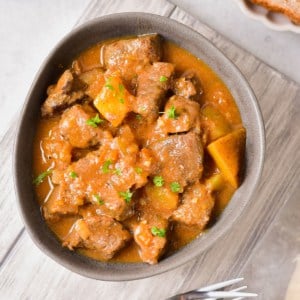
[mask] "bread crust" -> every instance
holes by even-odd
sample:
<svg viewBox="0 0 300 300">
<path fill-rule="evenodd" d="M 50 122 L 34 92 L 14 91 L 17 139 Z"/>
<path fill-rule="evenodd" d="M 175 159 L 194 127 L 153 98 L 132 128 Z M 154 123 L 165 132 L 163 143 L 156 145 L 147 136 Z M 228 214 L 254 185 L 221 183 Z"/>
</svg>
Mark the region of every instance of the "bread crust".
<svg viewBox="0 0 300 300">
<path fill-rule="evenodd" d="M 300 0 L 283 0 L 279 1 L 267 0 L 251 0 L 252 3 L 260 5 L 271 11 L 282 13 L 286 15 L 291 21 L 298 25 L 300 25 Z"/>
</svg>

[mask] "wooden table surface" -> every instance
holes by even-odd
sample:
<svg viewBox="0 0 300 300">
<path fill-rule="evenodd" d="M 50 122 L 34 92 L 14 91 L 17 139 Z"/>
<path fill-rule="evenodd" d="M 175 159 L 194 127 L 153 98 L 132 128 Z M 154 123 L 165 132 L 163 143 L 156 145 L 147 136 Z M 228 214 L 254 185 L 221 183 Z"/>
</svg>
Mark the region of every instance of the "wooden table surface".
<svg viewBox="0 0 300 300">
<path fill-rule="evenodd" d="M 211 248 L 196 259 L 175 270 L 150 278 L 129 282 L 103 282 L 81 277 L 65 269 L 53 261 L 36 248 L 28 236 L 17 212 L 12 178 L 11 159 L 15 129 L 13 125 L 0 143 L 0 185 L 1 189 L 0 200 L 0 229 L 1 233 L 0 246 L 0 299 L 156 299 L 163 299 L 176 293 L 217 281 L 243 275 L 250 289 L 259 294 L 259 299 L 284 299 L 287 291 L 290 295 L 285 299 L 299 299 L 300 273 L 296 266 L 300 248 L 299 233 L 300 225 L 298 196 L 300 192 L 299 178 L 300 174 L 299 162 L 300 158 L 300 89 L 298 85 L 195 19 L 176 6 L 164 0 L 159 1 L 153 0 L 144 1 L 134 0 L 93 0 L 76 25 L 96 17 L 114 12 L 131 11 L 140 11 L 160 14 L 179 21 L 193 28 L 205 36 L 231 59 L 239 68 L 251 84 L 260 104 L 265 122 L 267 143 L 265 165 L 260 185 L 246 210 L 232 230 Z"/>
</svg>

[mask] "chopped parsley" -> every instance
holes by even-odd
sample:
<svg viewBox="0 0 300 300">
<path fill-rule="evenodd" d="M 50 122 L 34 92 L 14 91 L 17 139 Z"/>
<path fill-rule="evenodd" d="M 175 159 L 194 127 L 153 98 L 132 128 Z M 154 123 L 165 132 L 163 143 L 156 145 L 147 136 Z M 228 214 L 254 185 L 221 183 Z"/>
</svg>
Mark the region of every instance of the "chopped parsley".
<svg viewBox="0 0 300 300">
<path fill-rule="evenodd" d="M 95 117 L 91 118 L 86 121 L 86 124 L 91 126 L 95 128 L 100 124 L 103 122 L 104 122 L 104 120 L 100 118 L 98 114 Z"/>
<path fill-rule="evenodd" d="M 52 170 L 47 170 L 45 171 L 40 174 L 33 180 L 33 184 L 38 185 L 42 183 L 46 177 L 48 177 L 52 172 Z"/>
<path fill-rule="evenodd" d="M 121 93 L 125 93 L 124 92 L 125 89 L 123 84 L 119 84 L 119 90 Z"/>
<path fill-rule="evenodd" d="M 147 107 L 146 106 L 142 106 L 138 108 L 142 111 L 146 111 L 147 109 Z"/>
<path fill-rule="evenodd" d="M 110 169 L 109 168 L 112 163 L 112 161 L 110 160 L 106 160 L 103 164 L 102 168 L 102 172 L 106 174 L 110 172 Z"/>
<path fill-rule="evenodd" d="M 106 82 L 105 87 L 113 91 L 114 89 L 112 85 L 108 83 L 107 84 Z"/>
<path fill-rule="evenodd" d="M 165 82 L 169 79 L 165 76 L 161 76 L 159 80 L 161 82 Z"/>
<path fill-rule="evenodd" d="M 153 179 L 153 183 L 156 185 L 154 186 L 161 187 L 164 185 L 164 179 L 160 176 L 155 176 Z"/>
<path fill-rule="evenodd" d="M 143 171 L 142 168 L 138 167 L 136 167 L 135 170 L 136 173 L 140 175 L 140 173 L 141 175 Z"/>
<path fill-rule="evenodd" d="M 126 203 L 130 203 L 131 201 L 132 195 L 133 197 L 133 192 L 130 192 L 129 188 L 127 191 L 123 192 L 119 192 L 119 195 L 124 199 Z"/>
<path fill-rule="evenodd" d="M 172 119 L 176 119 L 178 116 L 178 115 L 174 106 L 173 104 L 172 106 L 167 112 L 168 118 Z"/>
<path fill-rule="evenodd" d="M 74 179 L 78 177 L 78 175 L 75 171 L 71 171 L 69 174 L 70 177 Z"/>
<path fill-rule="evenodd" d="M 171 191 L 177 193 L 181 190 L 181 187 L 179 183 L 177 182 L 172 182 L 170 185 Z"/>
<path fill-rule="evenodd" d="M 140 121 L 141 119 L 142 121 L 142 116 L 140 114 L 136 114 L 136 119 Z"/>
<path fill-rule="evenodd" d="M 166 231 L 165 229 L 161 229 L 155 226 L 151 228 L 151 231 L 152 235 L 160 237 L 165 237 L 166 235 Z"/>
<path fill-rule="evenodd" d="M 93 195 L 93 196 L 96 200 L 99 205 L 103 205 L 104 204 L 104 200 L 97 194 Z"/>
<path fill-rule="evenodd" d="M 119 98 L 120 103 L 124 104 L 125 103 L 124 98 L 124 94 L 125 88 L 123 84 L 119 84 L 118 88 L 119 87 L 120 100 Z"/>
<path fill-rule="evenodd" d="M 116 168 L 114 171 L 114 174 L 117 174 L 118 176 L 122 175 L 122 170 L 120 168 Z"/>
</svg>

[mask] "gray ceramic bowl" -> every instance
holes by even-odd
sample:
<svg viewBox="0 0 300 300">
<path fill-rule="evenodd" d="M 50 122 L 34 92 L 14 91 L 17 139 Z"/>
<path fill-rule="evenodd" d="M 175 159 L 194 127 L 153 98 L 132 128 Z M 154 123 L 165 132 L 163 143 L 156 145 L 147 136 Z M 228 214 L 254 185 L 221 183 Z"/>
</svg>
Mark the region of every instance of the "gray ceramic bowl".
<svg viewBox="0 0 300 300">
<path fill-rule="evenodd" d="M 251 200 L 251 196 L 257 185 L 262 169 L 264 154 L 264 129 L 261 114 L 253 92 L 239 70 L 217 49 L 204 37 L 187 27 L 175 21 L 155 15 L 140 13 L 124 13 L 105 16 L 91 21 L 75 29 L 62 40 L 46 59 L 39 71 L 28 94 L 20 119 L 19 127 L 16 139 L 14 155 L 14 172 L 17 200 L 24 223 L 29 234 L 38 247 L 46 254 L 65 267 L 82 275 L 96 279 L 116 281 L 137 279 L 151 276 L 161 273 L 179 266 L 194 258 L 202 252 L 212 246 L 225 232 L 229 230 Z M 59 67 L 68 65 L 75 56 L 88 47 L 102 40 L 114 37 L 151 33 L 160 33 L 164 38 L 172 41 L 189 51 L 207 63 L 223 80 L 229 88 L 236 101 L 241 113 L 242 119 L 247 131 L 246 160 L 246 172 L 243 184 L 238 190 L 216 224 L 205 234 L 174 254 L 165 258 L 156 265 L 152 266 L 141 263 L 134 264 L 106 263 L 96 261 L 67 250 L 61 246 L 42 218 L 32 184 L 32 154 L 34 137 L 41 104 L 44 99 L 47 86 L 52 83 L 63 70 Z"/>
</svg>

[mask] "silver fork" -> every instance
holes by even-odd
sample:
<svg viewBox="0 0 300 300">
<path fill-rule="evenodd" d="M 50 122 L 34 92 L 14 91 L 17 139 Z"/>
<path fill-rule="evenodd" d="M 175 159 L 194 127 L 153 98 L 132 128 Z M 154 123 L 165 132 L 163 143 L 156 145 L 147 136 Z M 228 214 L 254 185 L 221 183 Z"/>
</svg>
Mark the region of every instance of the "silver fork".
<svg viewBox="0 0 300 300">
<path fill-rule="evenodd" d="M 221 290 L 243 280 L 243 277 L 234 279 L 218 283 L 211 285 L 195 290 L 190 291 L 182 294 L 176 295 L 165 300 L 197 300 L 204 299 L 209 300 L 226 299 L 239 300 L 244 299 L 247 297 L 255 297 L 258 295 L 253 293 L 240 292 L 248 287 L 244 286 L 237 288 L 232 289 L 228 291 Z"/>
</svg>

